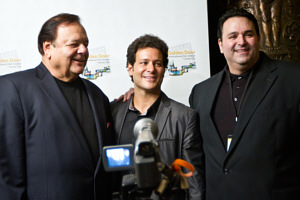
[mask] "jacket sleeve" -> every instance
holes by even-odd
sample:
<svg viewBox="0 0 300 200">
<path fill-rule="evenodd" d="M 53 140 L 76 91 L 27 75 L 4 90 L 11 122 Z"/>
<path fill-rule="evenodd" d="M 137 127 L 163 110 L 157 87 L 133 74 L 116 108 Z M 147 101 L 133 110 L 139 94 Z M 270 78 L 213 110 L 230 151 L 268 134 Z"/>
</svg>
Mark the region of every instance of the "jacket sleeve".
<svg viewBox="0 0 300 200">
<path fill-rule="evenodd" d="M 26 180 L 25 147 L 25 143 L 24 124 L 24 120 L 20 97 L 14 83 L 4 77 L 0 77 L 0 199 L 26 200 Z"/>
<path fill-rule="evenodd" d="M 188 123 L 185 130 L 183 137 L 182 150 L 182 158 L 193 165 L 195 169 L 194 173 L 192 177 L 187 178 L 189 185 L 189 199 L 196 200 L 204 199 L 205 194 L 205 190 L 204 159 L 204 154 L 202 146 L 202 141 L 200 133 L 199 125 L 199 121 L 197 115 L 194 110 L 190 115 L 188 119 Z"/>
</svg>

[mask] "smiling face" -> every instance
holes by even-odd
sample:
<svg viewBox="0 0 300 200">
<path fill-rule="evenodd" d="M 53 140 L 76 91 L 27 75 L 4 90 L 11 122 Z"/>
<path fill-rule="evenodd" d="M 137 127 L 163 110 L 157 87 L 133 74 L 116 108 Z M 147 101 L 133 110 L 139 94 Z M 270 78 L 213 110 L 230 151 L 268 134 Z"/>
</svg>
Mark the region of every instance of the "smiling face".
<svg viewBox="0 0 300 200">
<path fill-rule="evenodd" d="M 135 93 L 141 90 L 146 92 L 149 93 L 156 94 L 160 94 L 161 90 L 161 85 L 163 80 L 165 69 L 163 65 L 163 57 L 161 53 L 158 49 L 154 48 L 147 47 L 145 48 L 140 49 L 136 52 L 136 56 L 134 66 L 130 64 L 128 64 L 128 69 L 129 75 L 133 77 Z"/>
<path fill-rule="evenodd" d="M 245 17 L 232 17 L 225 21 L 223 25 L 222 34 L 222 42 L 219 38 L 218 42 L 220 50 L 224 55 L 228 64 L 229 69 L 232 74 L 238 75 L 243 73 L 250 69 L 259 59 L 260 39 L 256 32 L 252 21 Z"/>
<path fill-rule="evenodd" d="M 45 64 L 53 76 L 63 81 L 71 81 L 77 78 L 83 71 L 87 61 L 89 55 L 87 45 L 88 47 L 88 38 L 84 29 L 79 23 L 73 23 L 69 24 L 63 24 L 58 26 L 56 39 L 53 43 L 48 41 L 44 42 L 44 50 L 46 55 L 42 56 L 47 58 L 46 64 Z"/>
</svg>

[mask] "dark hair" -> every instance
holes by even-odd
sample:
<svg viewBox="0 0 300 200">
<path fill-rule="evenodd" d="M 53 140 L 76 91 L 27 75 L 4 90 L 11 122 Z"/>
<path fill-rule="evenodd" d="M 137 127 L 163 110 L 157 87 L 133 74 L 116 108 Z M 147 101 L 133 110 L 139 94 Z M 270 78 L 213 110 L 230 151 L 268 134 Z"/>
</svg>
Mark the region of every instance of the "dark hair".
<svg viewBox="0 0 300 200">
<path fill-rule="evenodd" d="M 70 24 L 75 22 L 80 24 L 80 19 L 77 15 L 65 13 L 61 13 L 47 20 L 43 25 L 38 36 L 38 49 L 41 55 L 44 55 L 43 44 L 43 42 L 48 41 L 54 42 L 55 40 L 56 39 L 58 26 L 62 24 Z"/>
<path fill-rule="evenodd" d="M 247 11 L 243 9 L 239 9 L 235 8 L 227 11 L 219 18 L 217 30 L 217 38 L 221 40 L 222 42 L 222 35 L 223 25 L 229 18 L 236 17 L 245 17 L 252 21 L 253 24 L 255 28 L 256 33 L 259 37 L 259 29 L 258 24 L 256 18 L 252 14 Z"/>
<path fill-rule="evenodd" d="M 167 68 L 168 62 L 168 47 L 166 43 L 164 41 L 157 37 L 152 35 L 147 34 L 142 36 L 141 36 L 133 41 L 129 46 L 127 50 L 127 56 L 126 54 L 127 60 L 126 68 L 127 66 L 128 68 L 128 63 L 132 65 L 133 66 L 136 60 L 136 53 L 139 49 L 149 47 L 159 49 L 163 57 L 163 64 L 165 68 Z"/>
</svg>

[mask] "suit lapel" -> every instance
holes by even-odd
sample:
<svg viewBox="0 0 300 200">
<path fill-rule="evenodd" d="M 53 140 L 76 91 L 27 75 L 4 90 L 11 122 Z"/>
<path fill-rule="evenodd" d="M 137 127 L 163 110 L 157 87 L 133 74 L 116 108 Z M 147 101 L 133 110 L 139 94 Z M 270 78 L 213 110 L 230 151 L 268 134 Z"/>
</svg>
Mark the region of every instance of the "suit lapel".
<svg viewBox="0 0 300 200">
<path fill-rule="evenodd" d="M 95 122 L 96 129 L 97 131 L 97 136 L 99 145 L 99 149 L 101 153 L 103 147 L 102 138 L 103 127 L 104 127 L 108 126 L 104 123 L 108 120 L 106 120 L 105 110 L 103 102 L 104 102 L 103 99 L 99 99 L 99 97 L 96 98 L 93 96 L 94 94 L 92 90 L 87 84 L 84 80 L 83 83 L 87 94 L 92 110 Z M 98 99 L 97 100 L 95 103 L 94 99 Z"/>
<path fill-rule="evenodd" d="M 159 133 L 158 131 L 158 135 L 154 136 L 157 142 L 159 140 L 161 136 L 166 123 L 170 112 L 171 111 L 170 102 L 167 96 L 162 92 L 161 102 L 160 103 L 157 113 L 155 117 L 155 121 L 158 127 Z"/>
<path fill-rule="evenodd" d="M 52 102 L 56 104 L 58 110 L 64 118 L 64 119 L 67 123 L 66 124 L 66 128 L 70 129 L 67 133 L 73 134 L 76 136 L 78 143 L 80 143 L 83 149 L 91 160 L 92 162 L 92 159 L 90 151 L 87 143 L 83 133 L 79 124 L 68 103 L 56 82 L 52 75 L 49 72 L 45 66 L 41 63 L 36 69 L 36 75 L 40 82 L 40 84 L 39 84 L 41 88 L 52 101 Z"/>
<path fill-rule="evenodd" d="M 124 106 L 120 106 L 119 109 L 117 113 L 121 113 L 117 115 L 117 118 L 121 117 L 120 118 L 123 120 L 115 120 L 115 127 L 119 129 L 119 130 L 116 131 L 117 136 L 116 140 L 117 138 L 117 144 L 120 144 L 120 140 L 122 131 L 125 121 L 127 113 L 128 113 L 129 105 L 132 100 L 132 96 L 133 97 L 132 95 L 129 100 L 127 100 L 124 104 Z"/>
<path fill-rule="evenodd" d="M 214 77 L 213 76 L 211 82 L 210 80 L 208 91 L 205 92 L 207 93 L 201 96 L 206 99 L 202 102 L 206 102 L 204 103 L 207 104 L 200 108 L 204 109 L 205 110 L 201 112 L 204 113 L 208 113 L 203 116 L 209 116 L 208 123 L 206 124 L 207 128 L 205 129 L 210 131 L 210 136 L 212 144 L 214 144 L 214 148 L 215 150 L 216 148 L 217 152 L 222 152 L 222 154 L 218 153 L 218 156 L 222 156 L 224 158 L 225 153 L 226 155 L 226 149 L 225 151 L 224 145 L 218 132 L 212 117 L 213 108 L 215 100 L 217 97 L 218 92 L 219 88 L 222 83 L 223 76 L 224 74 L 224 69 L 222 72 L 218 74 Z M 200 117 L 200 124 L 201 122 L 201 115 Z"/>
<path fill-rule="evenodd" d="M 105 114 L 106 110 L 104 107 L 104 101 L 103 99 L 99 99 L 99 96 L 95 97 L 94 98 L 94 93 L 98 91 L 92 91 L 92 88 L 88 86 L 88 85 L 86 81 L 83 81 L 87 94 L 92 110 L 95 122 L 96 129 L 97 131 L 97 135 L 99 147 L 99 158 L 96 164 L 96 169 L 94 173 L 94 176 L 96 176 L 99 172 L 101 166 L 102 160 L 102 150 L 104 145 L 103 144 L 103 140 L 102 136 L 106 134 L 103 133 L 104 130 L 102 129 L 108 125 L 109 124 L 106 124 L 107 121 L 106 116 Z M 97 99 L 97 101 L 94 100 Z"/>
<path fill-rule="evenodd" d="M 239 120 L 235 129 L 233 138 L 230 149 L 227 155 L 232 151 L 238 142 L 240 137 L 241 137 L 243 132 L 252 116 L 255 110 L 263 99 L 272 86 L 273 84 L 276 80 L 278 75 L 277 74 L 275 70 L 276 70 L 277 66 L 273 64 L 270 64 L 271 60 L 265 56 L 263 61 L 256 74 L 255 75 L 254 79 L 245 98 L 245 102 L 243 104 L 240 115 Z"/>
</svg>

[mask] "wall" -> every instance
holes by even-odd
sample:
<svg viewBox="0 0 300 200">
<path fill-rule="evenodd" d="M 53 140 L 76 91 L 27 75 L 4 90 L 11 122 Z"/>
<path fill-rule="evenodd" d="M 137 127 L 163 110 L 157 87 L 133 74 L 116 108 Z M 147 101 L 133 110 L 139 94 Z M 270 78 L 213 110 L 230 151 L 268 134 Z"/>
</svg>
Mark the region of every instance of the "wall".
<svg viewBox="0 0 300 200">
<path fill-rule="evenodd" d="M 90 41 L 89 50 L 90 56 L 84 77 L 88 78 L 102 89 L 107 95 L 112 100 L 122 94 L 133 86 L 126 70 L 126 51 L 129 44 L 136 38 L 143 34 L 150 33 L 158 36 L 168 44 L 169 48 L 170 71 L 166 71 L 162 88 L 168 96 L 188 105 L 188 97 L 193 86 L 197 83 L 209 77 L 210 73 L 209 64 L 207 10 L 207 1 L 189 0 L 178 0 L 174 1 L 168 0 L 126 0 L 113 0 L 109 1 L 99 0 L 89 0 L 85 1 L 75 0 L 55 0 L 51 1 L 41 0 L 30 0 L 26 1 L 9 0 L 0 3 L 0 22 L 1 26 L 0 39 L 0 75 L 35 67 L 40 63 L 41 57 L 37 49 L 37 37 L 42 24 L 51 17 L 59 13 L 66 12 L 79 15 L 86 30 Z"/>
</svg>

